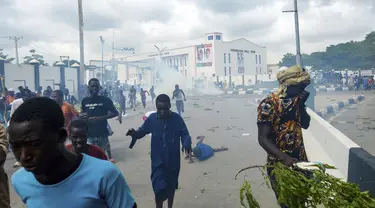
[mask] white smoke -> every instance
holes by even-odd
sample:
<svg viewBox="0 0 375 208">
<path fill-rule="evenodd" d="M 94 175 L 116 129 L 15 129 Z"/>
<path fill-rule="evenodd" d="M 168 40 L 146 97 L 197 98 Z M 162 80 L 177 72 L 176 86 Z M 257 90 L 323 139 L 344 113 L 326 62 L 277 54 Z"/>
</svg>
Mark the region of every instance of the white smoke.
<svg viewBox="0 0 375 208">
<path fill-rule="evenodd" d="M 171 96 L 175 88 L 176 83 L 177 84 L 181 87 L 179 88 L 184 90 L 189 87 L 188 83 L 188 79 L 186 78 L 179 72 L 174 68 L 167 65 L 162 61 L 160 59 L 156 59 L 155 68 L 156 66 L 156 71 L 159 75 L 159 80 L 157 80 L 157 83 L 155 87 L 155 92 L 158 94 L 163 94 L 161 93 L 167 94 Z"/>
</svg>

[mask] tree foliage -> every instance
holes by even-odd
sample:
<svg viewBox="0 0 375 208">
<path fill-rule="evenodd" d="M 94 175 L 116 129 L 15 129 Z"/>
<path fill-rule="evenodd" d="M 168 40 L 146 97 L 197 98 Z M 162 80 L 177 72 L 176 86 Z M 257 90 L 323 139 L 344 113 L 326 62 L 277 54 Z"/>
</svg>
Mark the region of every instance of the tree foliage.
<svg viewBox="0 0 375 208">
<path fill-rule="evenodd" d="M 3 53 L 3 49 L 0 49 L 0 58 L 4 59 L 5 63 L 9 63 L 11 62 L 16 58 L 10 57 L 8 56 L 10 55 Z"/>
<path fill-rule="evenodd" d="M 375 68 L 375 31 L 374 31 L 367 34 L 364 40 L 360 41 L 352 41 L 344 43 L 340 43 L 336 45 L 331 45 L 327 47 L 325 51 L 318 52 L 314 52 L 310 54 L 302 54 L 302 62 L 304 66 L 311 66 L 316 69 L 328 70 L 335 69 L 368 69 Z M 281 61 L 279 62 L 279 66 L 285 66 L 289 67 L 295 64 L 295 54 L 288 53 L 283 56 Z"/>
<path fill-rule="evenodd" d="M 32 60 L 36 59 L 35 60 L 39 61 L 40 65 L 47 66 L 48 66 L 48 62 L 47 64 L 44 60 L 44 57 L 41 55 L 35 52 L 37 51 L 33 49 L 29 51 L 30 55 L 24 57 L 24 64 L 29 64 L 31 60 Z"/>
<path fill-rule="evenodd" d="M 80 64 L 80 62 L 76 60 L 72 59 L 72 60 L 67 61 L 69 60 L 63 60 L 62 62 L 64 63 L 65 67 L 69 67 L 76 63 L 79 64 Z M 58 66 L 56 64 L 61 61 L 56 61 L 53 63 L 53 66 Z"/>
</svg>

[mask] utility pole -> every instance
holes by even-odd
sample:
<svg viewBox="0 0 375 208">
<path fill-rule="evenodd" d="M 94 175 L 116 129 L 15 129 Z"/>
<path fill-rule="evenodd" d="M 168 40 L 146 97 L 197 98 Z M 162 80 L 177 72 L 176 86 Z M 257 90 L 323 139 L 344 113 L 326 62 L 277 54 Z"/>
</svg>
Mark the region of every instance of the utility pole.
<svg viewBox="0 0 375 208">
<path fill-rule="evenodd" d="M 300 49 L 300 43 L 299 26 L 298 8 L 297 0 L 294 0 L 294 10 L 281 11 L 285 13 L 289 12 L 293 12 L 294 13 L 295 23 L 295 27 L 296 45 L 296 65 L 300 66 L 300 67 L 304 66 L 302 65 L 302 61 Z"/>
<path fill-rule="evenodd" d="M 9 36 L 8 38 L 12 40 L 14 40 L 15 44 L 16 58 L 16 64 L 19 65 L 19 61 L 18 46 L 18 41 L 21 39 L 23 39 L 23 36 Z"/>
<path fill-rule="evenodd" d="M 84 39 L 83 28 L 84 24 L 83 19 L 83 11 L 82 0 L 78 0 L 78 6 L 79 24 L 79 30 L 80 48 L 80 73 L 79 71 L 80 77 L 80 84 L 82 84 L 84 80 L 85 72 L 84 55 Z"/>
<path fill-rule="evenodd" d="M 162 54 L 165 49 L 166 49 L 166 47 L 161 50 L 158 46 L 154 45 L 154 46 L 158 51 L 160 60 L 160 62 L 162 58 Z M 155 65 L 157 64 L 154 64 L 154 68 L 153 72 L 154 74 L 153 78 L 154 77 L 153 81 L 153 85 L 156 85 L 156 78 L 157 74 Z"/>
<path fill-rule="evenodd" d="M 115 66 L 116 68 L 115 59 L 115 47 L 114 43 L 115 35 L 115 30 L 113 30 L 113 34 L 112 49 L 112 64 L 111 62 L 112 66 L 112 78 L 114 82 L 115 80 L 115 76 L 116 78 L 115 73 Z"/>
<path fill-rule="evenodd" d="M 101 78 L 101 83 L 103 86 L 104 74 L 104 42 L 105 42 L 102 36 L 100 36 L 100 40 L 102 45 L 102 64 L 101 75 L 102 73 Z"/>
</svg>

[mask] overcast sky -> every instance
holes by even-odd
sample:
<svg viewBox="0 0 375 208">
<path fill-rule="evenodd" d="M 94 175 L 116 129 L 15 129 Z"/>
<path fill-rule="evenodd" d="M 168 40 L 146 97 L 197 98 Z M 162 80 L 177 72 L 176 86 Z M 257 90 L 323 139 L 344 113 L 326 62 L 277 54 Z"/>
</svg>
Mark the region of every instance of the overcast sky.
<svg viewBox="0 0 375 208">
<path fill-rule="evenodd" d="M 204 42 L 204 34 L 213 31 L 222 32 L 225 41 L 243 37 L 257 44 L 266 46 L 268 51 L 268 63 L 277 63 L 284 53 L 290 52 L 295 53 L 294 13 L 284 13 L 280 11 L 293 9 L 293 0 L 122 0 L 83 0 L 85 31 L 85 60 L 100 59 L 101 55 L 101 49 L 99 36 L 103 36 L 106 41 L 104 47 L 105 57 L 111 57 L 112 33 L 115 29 L 115 47 L 134 47 L 138 53 L 155 51 L 154 44 L 160 47 L 173 47 L 199 44 Z M 19 46 L 20 57 L 27 55 L 30 49 L 34 49 L 45 57 L 50 63 L 58 59 L 60 55 L 66 55 L 79 60 L 78 5 L 77 0 L 0 0 L 0 37 L 9 36 L 23 36 Z M 302 53 L 309 53 L 320 50 L 324 50 L 327 45 L 354 40 L 362 40 L 366 34 L 375 29 L 375 0 L 299 0 L 299 9 L 301 44 Z M 14 42 L 5 38 L 0 38 L 0 47 L 7 53 L 14 55 Z M 128 55 L 122 52 L 116 52 L 116 57 Z"/>
</svg>

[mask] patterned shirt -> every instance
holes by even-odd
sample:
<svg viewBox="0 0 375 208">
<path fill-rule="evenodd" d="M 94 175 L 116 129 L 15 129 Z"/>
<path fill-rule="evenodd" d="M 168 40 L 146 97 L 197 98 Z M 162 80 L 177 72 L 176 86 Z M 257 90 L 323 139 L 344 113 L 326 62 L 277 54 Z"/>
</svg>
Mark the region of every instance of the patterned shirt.
<svg viewBox="0 0 375 208">
<path fill-rule="evenodd" d="M 307 157 L 304 145 L 302 134 L 300 111 L 300 107 L 298 103 L 299 97 L 286 98 L 282 98 L 274 94 L 270 94 L 260 103 L 258 107 L 258 111 L 257 124 L 270 124 L 272 127 L 272 132 L 269 139 L 275 143 L 279 150 L 287 154 L 292 157 L 296 158 L 300 161 L 307 161 Z M 268 155 L 267 162 L 271 163 L 279 160 L 273 155 Z"/>
</svg>

